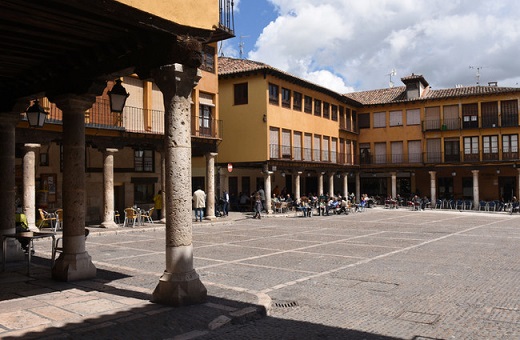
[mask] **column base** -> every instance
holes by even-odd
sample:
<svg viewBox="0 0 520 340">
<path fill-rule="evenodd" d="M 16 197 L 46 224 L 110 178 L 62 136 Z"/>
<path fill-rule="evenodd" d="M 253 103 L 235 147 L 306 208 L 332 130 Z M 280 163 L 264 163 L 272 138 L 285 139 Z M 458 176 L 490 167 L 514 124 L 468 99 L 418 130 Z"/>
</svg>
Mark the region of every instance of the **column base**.
<svg viewBox="0 0 520 340">
<path fill-rule="evenodd" d="M 74 281 L 95 278 L 97 269 L 92 262 L 90 255 L 87 252 L 76 254 L 69 254 L 61 253 L 52 269 L 52 278 L 56 280 L 68 282 L 69 281 Z"/>
<path fill-rule="evenodd" d="M 156 303 L 168 305 L 176 307 L 202 303 L 206 301 L 207 295 L 207 290 L 201 281 L 195 270 L 189 271 L 191 272 L 177 274 L 171 273 L 165 271 L 162 276 L 152 295 L 151 301 Z"/>
<path fill-rule="evenodd" d="M 205 220 L 209 220 L 212 221 L 217 219 L 217 217 L 215 216 L 208 216 L 204 217 Z"/>
<path fill-rule="evenodd" d="M 102 228 L 112 229 L 120 227 L 113 221 L 104 221 L 106 222 L 102 222 L 100 226 Z"/>
<path fill-rule="evenodd" d="M 25 255 L 24 251 L 21 246 L 20 242 L 14 239 L 8 238 L 10 239 L 6 239 L 6 249 L 5 251 L 6 257 L 5 261 L 8 262 L 22 261 L 25 259 Z"/>
</svg>

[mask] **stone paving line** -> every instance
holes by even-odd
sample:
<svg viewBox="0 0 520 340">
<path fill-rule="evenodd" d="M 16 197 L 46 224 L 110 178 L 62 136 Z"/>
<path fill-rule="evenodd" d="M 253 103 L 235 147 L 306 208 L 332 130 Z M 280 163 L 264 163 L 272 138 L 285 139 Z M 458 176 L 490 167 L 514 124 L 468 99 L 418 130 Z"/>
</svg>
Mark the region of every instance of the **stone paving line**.
<svg viewBox="0 0 520 340">
<path fill-rule="evenodd" d="M 403 217 L 389 214 L 357 214 L 353 217 L 367 228 L 344 236 L 320 234 L 324 241 L 312 245 L 306 239 L 313 229 L 303 227 L 297 233 L 286 225 L 302 221 L 316 221 L 325 232 L 329 222 L 333 229 L 339 218 L 350 218 L 346 216 L 293 219 L 294 214 L 272 215 L 268 217 L 289 217 L 285 219 L 266 219 L 254 222 L 246 215 L 232 212 L 230 217 L 194 225 L 194 238 L 202 240 L 194 255 L 202 262 L 195 266 L 205 284 L 212 294 L 207 303 L 190 307 L 174 308 L 149 303 L 149 295 L 160 274 L 153 268 L 127 266 L 120 261 L 126 257 L 139 257 L 156 256 L 159 252 L 153 249 L 142 255 L 124 255 L 112 259 L 92 258 L 97 267 L 107 271 L 136 274 L 136 279 L 127 285 L 121 280 L 105 279 L 104 274 L 95 280 L 69 283 L 50 281 L 49 263 L 42 259 L 36 261 L 31 279 L 22 274 L 25 267 L 0 276 L 0 338 L 13 339 L 18 337 L 31 338 L 117 339 L 142 338 L 165 339 L 232 339 L 255 338 L 261 339 L 306 338 L 345 338 L 345 330 L 334 328 L 321 329 L 316 326 L 328 318 L 339 325 L 338 316 L 322 308 L 320 319 L 316 319 L 306 305 L 286 309 L 273 307 L 281 302 L 290 305 L 289 296 L 294 297 L 301 293 L 298 289 L 303 286 L 313 288 L 317 282 L 333 283 L 349 271 L 364 270 L 404 255 L 457 238 L 475 238 L 480 244 L 492 243 L 478 238 L 480 230 L 493 227 L 502 220 L 468 226 L 455 225 L 466 217 L 490 216 L 476 212 L 441 214 L 425 221 L 417 220 L 422 212 L 409 212 Z M 335 258 L 349 259 L 350 263 L 342 265 L 331 264 L 330 268 L 310 267 L 306 270 L 290 267 L 284 268 L 280 278 L 273 277 L 273 283 L 257 288 L 260 284 L 211 276 L 234 268 L 255 270 L 259 274 L 281 268 L 270 260 L 279 257 L 290 259 L 295 253 L 303 259 L 308 255 L 333 253 L 334 247 L 346 242 L 353 247 L 362 245 L 369 238 L 376 253 L 361 254 L 335 254 Z M 212 226 L 219 226 L 223 233 L 232 230 L 233 223 L 250 223 L 258 229 L 247 229 L 247 238 L 240 230 L 232 234 L 240 237 L 218 244 L 233 246 L 247 245 L 260 253 L 212 261 L 204 256 L 204 249 L 211 249 L 212 245 L 204 240 L 205 232 L 214 233 Z M 141 227 L 110 230 L 91 229 L 90 246 L 102 248 L 104 240 L 116 235 L 143 233 L 153 239 L 159 239 L 165 225 L 155 224 Z M 373 316 L 371 325 L 367 319 L 354 313 L 350 318 L 349 328 L 360 329 L 373 332 L 350 333 L 348 338 L 389 339 L 394 337 L 376 337 L 372 334 L 384 334 L 383 325 L 388 324 L 385 314 Z M 442 313 L 418 308 L 401 312 L 397 318 L 403 327 L 411 322 L 423 332 L 422 325 L 437 324 Z M 353 291 L 362 287 L 391 293 L 395 288 L 394 278 L 378 281 L 365 281 L 355 277 L 337 283 L 352 285 Z M 263 318 L 266 313 L 278 317 L 311 318 L 313 327 L 306 323 L 297 326 L 303 333 L 296 338 L 297 330 L 292 333 L 279 333 L 281 319 Z M 493 309 L 492 320 L 510 320 L 511 333 L 518 334 L 515 303 L 500 305 Z M 395 222 L 406 228 L 380 245 L 375 244 L 390 233 L 371 226 L 391 224 Z M 271 240 L 278 238 L 288 249 L 273 250 L 273 245 L 266 245 L 263 239 L 263 230 L 280 230 Z M 416 228 L 449 221 L 455 226 L 424 235 Z M 319 301 L 331 298 L 322 293 L 328 289 L 326 285 L 309 293 Z M 373 296 L 352 297 L 352 304 L 369 304 Z M 402 328 L 392 332 L 404 339 L 408 333 Z M 448 330 L 440 333 L 430 332 L 442 338 L 455 331 Z M 41 251 L 39 247 L 36 253 L 50 259 L 50 252 Z M 151 282 L 139 281 L 138 275 L 151 277 Z M 298 247 L 288 244 L 299 239 L 303 245 Z M 503 220 L 518 221 L 516 217 L 502 216 Z M 130 242 L 121 240 L 121 247 Z M 139 248 L 127 246 L 132 252 Z M 333 299 L 328 305 L 338 303 Z M 388 246 L 388 240 L 396 244 Z M 324 253 L 323 246 L 330 250 Z M 293 322 L 288 328 L 296 327 Z"/>
</svg>

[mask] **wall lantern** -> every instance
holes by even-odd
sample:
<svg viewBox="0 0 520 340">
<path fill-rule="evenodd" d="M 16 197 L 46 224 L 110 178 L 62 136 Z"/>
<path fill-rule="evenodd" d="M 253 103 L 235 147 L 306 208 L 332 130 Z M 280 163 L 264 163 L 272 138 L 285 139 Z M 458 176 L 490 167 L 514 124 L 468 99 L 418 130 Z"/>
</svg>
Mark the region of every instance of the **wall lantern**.
<svg viewBox="0 0 520 340">
<path fill-rule="evenodd" d="M 286 173 L 285 175 L 285 172 L 282 172 L 281 175 L 283 177 L 285 177 Z"/>
<path fill-rule="evenodd" d="M 498 174 L 500 174 L 501 170 L 500 172 L 500 169 L 497 169 L 496 172 Z"/>
<path fill-rule="evenodd" d="M 110 99 L 110 106 L 111 112 L 122 113 L 127 99 L 129 95 L 126 91 L 126 89 L 121 85 L 122 81 L 120 79 L 116 79 L 114 85 L 110 91 L 108 91 L 108 95 Z"/>
<path fill-rule="evenodd" d="M 454 171 L 450 174 L 454 177 L 456 176 L 456 172 Z"/>
<path fill-rule="evenodd" d="M 30 127 L 43 127 L 45 121 L 48 114 L 44 109 L 43 107 L 39 105 L 39 102 L 37 98 L 36 100 L 34 100 L 32 105 L 27 108 L 26 112 L 26 116 Z"/>
</svg>

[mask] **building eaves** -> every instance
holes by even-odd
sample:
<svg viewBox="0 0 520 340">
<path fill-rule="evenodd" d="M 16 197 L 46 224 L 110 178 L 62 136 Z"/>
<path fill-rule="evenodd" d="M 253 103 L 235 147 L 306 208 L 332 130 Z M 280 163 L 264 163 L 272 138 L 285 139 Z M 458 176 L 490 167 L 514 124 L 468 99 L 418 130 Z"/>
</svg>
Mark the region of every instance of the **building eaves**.
<svg viewBox="0 0 520 340">
<path fill-rule="evenodd" d="M 411 99 L 406 99 L 406 87 L 403 86 L 399 87 L 349 93 L 344 95 L 364 105 L 380 105 L 400 103 L 410 103 L 431 100 L 444 100 L 454 98 L 491 95 L 510 93 L 520 93 L 520 88 L 491 86 L 473 86 L 434 90 L 429 90 L 423 97 Z"/>
<path fill-rule="evenodd" d="M 220 79 L 239 77 L 257 73 L 260 72 L 271 75 L 306 88 L 320 92 L 330 96 L 346 104 L 356 107 L 360 107 L 361 103 L 353 99 L 331 90 L 295 76 L 266 64 L 246 59 L 238 59 L 226 57 L 219 57 L 218 68 L 218 75 Z"/>
</svg>

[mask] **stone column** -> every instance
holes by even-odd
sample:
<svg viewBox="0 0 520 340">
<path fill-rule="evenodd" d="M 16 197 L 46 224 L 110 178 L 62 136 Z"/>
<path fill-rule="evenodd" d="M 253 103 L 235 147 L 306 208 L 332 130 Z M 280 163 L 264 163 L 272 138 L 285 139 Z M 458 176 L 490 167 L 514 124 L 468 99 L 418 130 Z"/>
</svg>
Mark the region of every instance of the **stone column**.
<svg viewBox="0 0 520 340">
<path fill-rule="evenodd" d="M 343 178 L 343 197 L 348 198 L 349 193 L 348 190 L 348 175 L 350 175 L 346 172 L 345 172 L 342 174 Z"/>
<path fill-rule="evenodd" d="M 19 110 L 18 113 L 0 113 L 0 150 L 2 150 L 0 153 L 0 211 L 2 211 L 2 223 L 0 223 L 0 235 L 15 233 L 15 198 L 16 194 L 15 189 L 15 127 L 20 119 Z M 19 242 L 13 239 L 8 239 L 6 246 L 6 261 L 23 260 L 24 255 Z M 3 247 L 3 242 L 0 242 L 0 247 Z"/>
<path fill-rule="evenodd" d="M 360 183 L 360 174 L 358 171 L 356 174 L 356 198 L 359 203 L 360 201 L 361 196 Z"/>
<path fill-rule="evenodd" d="M 103 175 L 103 183 L 104 195 L 103 199 L 104 203 L 104 219 L 102 223 L 101 222 L 101 227 L 106 228 L 117 228 L 118 226 L 114 221 L 114 153 L 118 152 L 118 149 L 106 148 L 103 153 L 104 160 Z"/>
<path fill-rule="evenodd" d="M 201 77 L 201 73 L 198 69 L 178 64 L 171 64 L 152 70 L 152 76 L 163 95 L 165 111 L 165 132 L 164 143 L 166 179 L 165 184 L 165 191 L 166 199 L 163 207 L 166 211 L 166 267 L 152 295 L 152 301 L 168 305 L 179 306 L 204 302 L 207 297 L 207 291 L 193 266 L 192 221 L 192 190 L 191 181 L 192 173 L 191 162 L 191 95 L 193 88 Z"/>
<path fill-rule="evenodd" d="M 296 200 L 300 198 L 301 196 L 301 179 L 302 171 L 298 171 L 295 175 L 295 195 L 294 199 Z"/>
<path fill-rule="evenodd" d="M 479 205 L 479 170 L 472 170 L 473 178 L 473 207 L 478 207 Z"/>
<path fill-rule="evenodd" d="M 431 206 L 434 207 L 436 206 L 437 197 L 436 196 L 436 171 L 429 171 L 430 177 L 430 184 L 431 202 Z"/>
<path fill-rule="evenodd" d="M 320 172 L 318 176 L 318 196 L 323 196 L 324 192 L 324 185 L 323 181 L 324 177 L 324 172 Z"/>
<path fill-rule="evenodd" d="M 271 171 L 268 171 L 264 172 L 264 188 L 266 200 L 266 211 L 269 213 L 273 213 L 272 204 L 271 180 L 271 175 L 274 173 Z"/>
<path fill-rule="evenodd" d="M 166 186 L 166 168 L 165 155 L 164 151 L 160 151 L 161 159 L 161 185 L 162 197 L 163 207 L 161 210 L 161 216 L 159 217 L 161 222 L 164 223 L 166 222 L 166 212 L 165 214 L 166 198 L 165 188 Z"/>
<path fill-rule="evenodd" d="M 23 159 L 23 212 L 27 219 L 29 230 L 37 231 L 38 229 L 36 225 L 36 187 L 35 183 L 36 171 L 36 159 L 35 152 L 42 146 L 39 144 L 24 144 L 25 153 Z"/>
<path fill-rule="evenodd" d="M 520 196 L 520 168 L 517 168 L 517 188 L 516 193 L 512 196 L 516 196 L 517 198 L 517 200 Z"/>
<path fill-rule="evenodd" d="M 85 164 L 85 111 L 90 109 L 95 101 L 95 95 L 79 95 L 69 94 L 56 97 L 51 100 L 63 111 L 63 183 L 62 187 L 63 209 L 63 250 L 52 269 L 52 277 L 57 280 L 66 281 L 89 279 L 96 277 L 96 269 L 85 247 L 85 213 L 86 209 Z"/>
<path fill-rule="evenodd" d="M 334 175 L 336 175 L 332 172 L 330 173 L 329 174 L 329 197 L 333 197 L 334 195 Z"/>
<path fill-rule="evenodd" d="M 391 198 L 393 199 L 397 197 L 397 173 L 395 172 L 391 172 Z"/>
<path fill-rule="evenodd" d="M 206 160 L 206 170 L 207 192 L 206 215 L 205 219 L 212 220 L 216 219 L 215 212 L 215 157 L 219 154 L 210 152 L 205 154 Z"/>
</svg>

